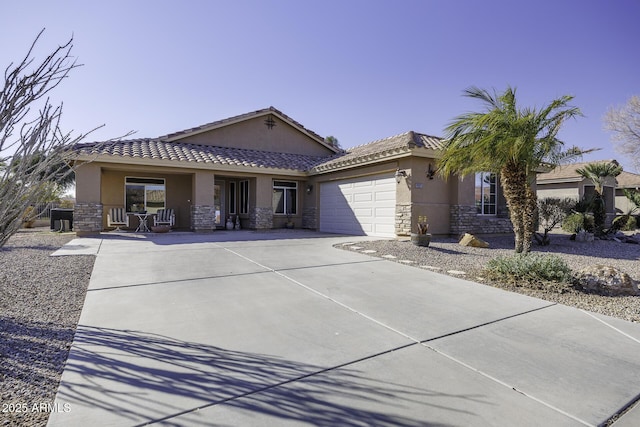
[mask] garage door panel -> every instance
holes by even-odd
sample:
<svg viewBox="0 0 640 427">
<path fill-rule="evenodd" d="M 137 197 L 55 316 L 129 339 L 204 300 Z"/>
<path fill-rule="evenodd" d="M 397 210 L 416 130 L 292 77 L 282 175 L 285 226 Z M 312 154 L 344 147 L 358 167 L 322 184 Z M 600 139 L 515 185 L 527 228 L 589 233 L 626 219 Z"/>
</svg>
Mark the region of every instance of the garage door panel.
<svg viewBox="0 0 640 427">
<path fill-rule="evenodd" d="M 375 217 L 378 218 L 388 218 L 395 217 L 395 208 L 375 208 Z"/>
<path fill-rule="evenodd" d="M 339 181 L 320 184 L 320 231 L 359 235 L 363 234 L 384 237 L 393 237 L 395 233 L 395 215 L 396 185 L 394 175 L 389 174 L 382 176 L 364 177 L 352 182 Z"/>
<path fill-rule="evenodd" d="M 356 193 L 353 198 L 354 202 L 368 202 L 372 201 L 373 197 L 373 193 L 367 192 L 369 193 Z"/>
<path fill-rule="evenodd" d="M 355 213 L 356 218 L 365 219 L 372 219 L 373 217 L 373 210 L 370 208 L 356 208 L 352 211 Z"/>
<path fill-rule="evenodd" d="M 393 201 L 395 205 L 395 199 L 396 195 L 395 190 L 393 191 L 386 191 L 376 192 L 375 195 L 375 200 L 378 201 Z"/>
</svg>

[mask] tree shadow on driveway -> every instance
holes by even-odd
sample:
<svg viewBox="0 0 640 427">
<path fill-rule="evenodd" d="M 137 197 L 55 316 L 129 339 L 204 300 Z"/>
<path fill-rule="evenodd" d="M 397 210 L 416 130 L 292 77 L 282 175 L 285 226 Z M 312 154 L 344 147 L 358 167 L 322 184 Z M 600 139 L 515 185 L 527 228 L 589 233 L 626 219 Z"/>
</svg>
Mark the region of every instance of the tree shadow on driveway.
<svg viewBox="0 0 640 427">
<path fill-rule="evenodd" d="M 462 402 L 448 408 L 442 404 L 453 399 L 491 404 L 485 401 L 486 396 L 445 394 L 419 387 L 368 378 L 351 363 L 337 367 L 316 366 L 269 355 L 236 351 L 144 332 L 93 327 L 79 325 L 73 346 L 57 396 L 59 403 L 68 402 L 74 407 L 73 412 L 92 411 L 92 420 L 99 421 L 101 416 L 108 413 L 131 425 L 158 422 L 164 425 L 182 425 L 181 418 L 217 405 L 252 416 L 265 415 L 278 419 L 302 422 L 320 426 L 362 426 L 366 425 L 389 426 L 444 425 L 429 422 L 423 418 L 431 410 L 464 412 L 467 417 L 471 415 Z M 418 406 L 419 420 L 408 414 L 402 408 Z M 216 420 L 208 420 L 201 425 L 211 425 Z"/>
</svg>

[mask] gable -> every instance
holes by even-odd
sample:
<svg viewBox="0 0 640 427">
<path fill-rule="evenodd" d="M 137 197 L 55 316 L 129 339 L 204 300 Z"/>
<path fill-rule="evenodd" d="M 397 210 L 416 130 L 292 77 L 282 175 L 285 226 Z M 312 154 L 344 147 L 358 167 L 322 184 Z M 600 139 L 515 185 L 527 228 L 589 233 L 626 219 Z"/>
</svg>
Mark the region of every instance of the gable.
<svg viewBox="0 0 640 427">
<path fill-rule="evenodd" d="M 322 137 L 308 130 L 272 107 L 271 108 L 216 122 L 168 135 L 161 138 L 171 142 L 264 151 L 316 156 L 329 156 L 335 153 L 336 149 L 325 143 Z"/>
</svg>

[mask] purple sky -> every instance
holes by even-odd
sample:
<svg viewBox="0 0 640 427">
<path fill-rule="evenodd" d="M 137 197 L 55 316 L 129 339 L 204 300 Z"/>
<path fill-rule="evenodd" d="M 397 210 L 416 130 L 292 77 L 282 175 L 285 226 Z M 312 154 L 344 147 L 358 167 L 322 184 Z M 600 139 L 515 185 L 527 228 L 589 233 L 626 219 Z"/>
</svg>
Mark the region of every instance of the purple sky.
<svg viewBox="0 0 640 427">
<path fill-rule="evenodd" d="M 44 53 L 74 35 L 74 53 L 83 65 L 51 96 L 55 102 L 64 101 L 64 125 L 68 130 L 87 131 L 99 124 L 106 124 L 88 140 L 108 139 L 135 130 L 135 137 L 154 137 L 273 105 L 319 135 L 337 137 L 344 149 L 411 130 L 439 136 L 456 115 L 479 108 L 479 104 L 460 95 L 471 85 L 502 91 L 509 85 L 517 87 L 520 106 L 542 106 L 557 97 L 570 93 L 586 117 L 567 123 L 560 137 L 569 145 L 603 149 L 584 158 L 590 160 L 617 158 L 624 166 L 630 163 L 613 151 L 609 134 L 603 130 L 602 116 L 609 107 L 624 104 L 633 94 L 640 94 L 640 1 L 632 0 L 447 1 L 297 0 L 227 1 L 16 1 L 3 4 L 0 31 L 0 67 L 21 58 L 40 28 L 47 27 L 39 49 Z"/>
</svg>

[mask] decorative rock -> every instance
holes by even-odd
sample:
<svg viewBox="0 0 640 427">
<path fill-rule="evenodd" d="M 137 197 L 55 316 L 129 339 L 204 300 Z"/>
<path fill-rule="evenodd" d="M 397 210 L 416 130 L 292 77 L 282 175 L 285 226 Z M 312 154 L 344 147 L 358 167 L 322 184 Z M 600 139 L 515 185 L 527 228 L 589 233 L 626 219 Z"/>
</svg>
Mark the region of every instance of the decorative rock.
<svg viewBox="0 0 640 427">
<path fill-rule="evenodd" d="M 448 270 L 447 273 L 453 275 L 466 275 L 466 272 L 458 270 Z"/>
<path fill-rule="evenodd" d="M 420 265 L 420 267 L 426 269 L 434 271 L 438 271 L 442 270 L 442 268 L 428 265 Z"/>
<path fill-rule="evenodd" d="M 409 260 L 399 260 L 400 263 L 408 264 L 412 264 L 416 262 L 415 261 Z"/>
<path fill-rule="evenodd" d="M 350 249 L 355 250 L 359 250 L 364 248 L 360 246 L 359 246 L 350 246 Z"/>
<path fill-rule="evenodd" d="M 381 257 L 385 258 L 390 259 L 396 259 L 397 257 L 393 255 L 384 255 Z"/>
<path fill-rule="evenodd" d="M 483 248 L 487 248 L 489 247 L 489 243 L 471 234 L 467 233 L 466 232 L 459 242 L 459 244 L 463 246 L 467 246 Z"/>
<path fill-rule="evenodd" d="M 627 274 L 611 266 L 606 266 L 601 264 L 587 267 L 577 272 L 575 275 L 577 282 L 585 291 L 613 296 L 618 295 L 640 295 L 637 283 Z"/>
<path fill-rule="evenodd" d="M 369 249 L 367 250 L 362 251 L 362 253 L 369 254 L 375 253 L 378 251 Z"/>
<path fill-rule="evenodd" d="M 576 238 L 575 239 L 576 241 L 585 242 L 593 242 L 595 238 L 594 234 L 582 230 L 576 234 Z"/>
</svg>

